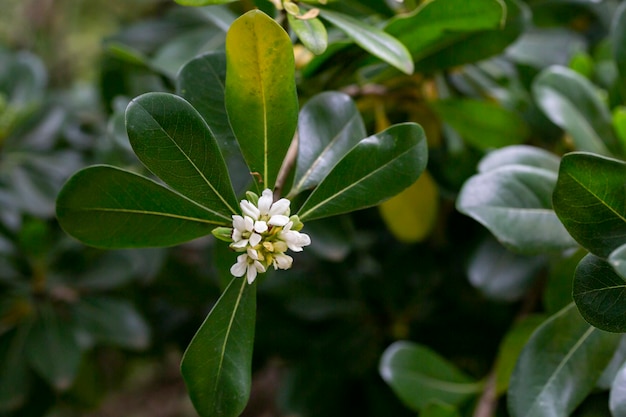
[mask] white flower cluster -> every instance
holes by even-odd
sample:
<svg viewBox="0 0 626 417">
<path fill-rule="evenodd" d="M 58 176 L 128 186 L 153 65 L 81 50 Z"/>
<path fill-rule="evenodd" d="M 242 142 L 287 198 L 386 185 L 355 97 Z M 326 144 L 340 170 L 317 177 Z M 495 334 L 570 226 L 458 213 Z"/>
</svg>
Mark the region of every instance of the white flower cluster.
<svg viewBox="0 0 626 417">
<path fill-rule="evenodd" d="M 259 273 L 265 272 L 271 264 L 275 269 L 289 269 L 294 259 L 285 253 L 287 249 L 296 252 L 302 251 L 304 246 L 310 245 L 311 241 L 308 235 L 299 232 L 303 226 L 297 215 L 290 216 L 290 201 L 284 198 L 274 202 L 271 190 L 265 189 L 260 197 L 253 193 L 247 193 L 248 200 L 241 200 L 240 205 L 243 215 L 233 215 L 233 224 L 230 247 L 238 252 L 242 252 L 237 258 L 237 262 L 231 267 L 230 271 L 234 276 L 239 277 L 246 275 L 247 281 L 251 284 Z"/>
</svg>

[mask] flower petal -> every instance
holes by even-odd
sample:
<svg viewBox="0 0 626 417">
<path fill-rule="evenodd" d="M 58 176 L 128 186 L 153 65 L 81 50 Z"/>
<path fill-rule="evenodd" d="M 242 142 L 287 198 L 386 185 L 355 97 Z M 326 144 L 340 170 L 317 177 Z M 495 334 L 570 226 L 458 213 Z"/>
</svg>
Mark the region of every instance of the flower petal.
<svg viewBox="0 0 626 417">
<path fill-rule="evenodd" d="M 258 233 L 263 233 L 267 231 L 268 230 L 268 226 L 266 222 L 264 221 L 256 221 L 254 224 L 254 231 L 256 231 Z"/>
<path fill-rule="evenodd" d="M 230 271 L 232 275 L 236 277 L 240 277 L 244 275 L 245 274 L 247 269 L 248 269 L 247 257 L 246 253 L 237 257 L 237 263 L 231 266 Z"/>
<path fill-rule="evenodd" d="M 285 226 L 289 221 L 289 217 L 282 215 L 273 215 L 270 219 L 268 223 L 271 225 L 276 226 Z"/>
<path fill-rule="evenodd" d="M 254 281 L 257 275 L 257 269 L 252 266 L 253 265 L 248 265 L 246 277 L 247 277 L 247 280 L 248 284 L 252 284 Z"/>
<path fill-rule="evenodd" d="M 254 220 L 258 220 L 260 213 L 258 208 L 247 200 L 241 200 L 240 205 L 240 207 L 244 215 L 248 216 Z"/>
<path fill-rule="evenodd" d="M 268 214 L 273 201 L 273 194 L 271 190 L 267 189 L 266 189 L 262 192 L 262 196 L 259 198 L 258 205 L 258 209 L 261 215 L 266 215 Z"/>
<path fill-rule="evenodd" d="M 249 243 L 252 247 L 256 246 L 261 242 L 262 238 L 261 234 L 253 233 L 249 239 Z"/>
<path fill-rule="evenodd" d="M 290 205 L 290 201 L 286 198 L 282 198 L 277 201 L 273 203 L 270 210 L 269 209 L 269 214 L 270 216 L 277 215 L 282 215 L 289 216 Z"/>
</svg>

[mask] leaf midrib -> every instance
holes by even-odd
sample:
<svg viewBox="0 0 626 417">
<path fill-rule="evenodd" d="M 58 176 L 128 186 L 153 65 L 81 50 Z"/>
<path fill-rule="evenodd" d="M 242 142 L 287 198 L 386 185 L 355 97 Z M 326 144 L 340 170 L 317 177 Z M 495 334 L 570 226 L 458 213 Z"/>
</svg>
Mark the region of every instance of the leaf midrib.
<svg viewBox="0 0 626 417">
<path fill-rule="evenodd" d="M 570 178 L 576 183 L 584 190 L 588 192 L 589 194 L 595 198 L 605 207 L 615 214 L 615 216 L 621 220 L 626 223 L 626 218 L 613 208 L 597 195 L 589 188 L 588 188 L 572 174 L 567 174 L 569 178 Z"/>
</svg>

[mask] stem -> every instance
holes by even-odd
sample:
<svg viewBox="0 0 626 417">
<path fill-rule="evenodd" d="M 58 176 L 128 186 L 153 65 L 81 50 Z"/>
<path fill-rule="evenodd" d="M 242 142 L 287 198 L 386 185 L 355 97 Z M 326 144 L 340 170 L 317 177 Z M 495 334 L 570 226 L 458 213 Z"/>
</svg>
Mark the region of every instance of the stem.
<svg viewBox="0 0 626 417">
<path fill-rule="evenodd" d="M 473 417 L 492 417 L 495 415 L 498 399 L 496 388 L 496 377 L 495 366 L 490 372 L 488 376 L 482 393 L 473 414 Z"/>
<path fill-rule="evenodd" d="M 281 196 L 284 185 L 288 176 L 296 161 L 298 146 L 298 135 L 296 130 L 296 132 L 285 157 L 282 164 L 277 177 L 274 189 L 274 200 L 277 200 Z"/>
</svg>

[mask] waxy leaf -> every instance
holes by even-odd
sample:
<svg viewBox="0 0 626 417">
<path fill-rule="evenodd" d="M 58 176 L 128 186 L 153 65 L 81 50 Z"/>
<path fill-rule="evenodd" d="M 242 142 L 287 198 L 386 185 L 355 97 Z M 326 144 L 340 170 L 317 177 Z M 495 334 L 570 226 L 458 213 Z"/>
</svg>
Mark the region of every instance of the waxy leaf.
<svg viewBox="0 0 626 417">
<path fill-rule="evenodd" d="M 287 14 L 289 24 L 304 46 L 316 55 L 322 54 L 326 49 L 328 45 L 328 38 L 326 29 L 323 23 L 318 18 L 306 19 L 299 19 L 290 14 Z"/>
<path fill-rule="evenodd" d="M 298 134 L 298 151 L 294 181 L 290 194 L 294 195 L 302 191 L 316 186 L 330 171 L 336 163 L 366 135 L 365 126 L 356 106 L 350 97 L 345 94 L 336 92 L 324 92 L 314 97 L 304 105 L 299 115 Z"/>
<path fill-rule="evenodd" d="M 231 125 L 250 170 L 259 180 L 261 188 L 273 188 L 275 181 L 296 129 L 298 114 L 298 103 L 295 82 L 295 65 L 292 44 L 288 35 L 275 21 L 259 10 L 252 10 L 237 19 L 231 26 L 227 34 L 226 43 L 227 69 L 225 98 L 227 111 Z"/>
<path fill-rule="evenodd" d="M 388 347 L 383 354 L 379 367 L 379 372 L 382 377 L 390 386 L 403 403 L 412 410 L 419 411 L 425 408 L 430 402 L 437 401 L 452 405 L 457 405 L 481 391 L 482 384 L 475 382 L 435 352 L 424 346 L 409 342 L 399 341 Z"/>
<path fill-rule="evenodd" d="M 453 128 L 470 144 L 480 149 L 498 148 L 523 142 L 528 135 L 528 128 L 522 117 L 518 114 L 502 107 L 496 103 L 471 99 L 449 99 L 430 102 L 429 106 L 447 123 Z"/>
<path fill-rule="evenodd" d="M 473 176 L 464 184 L 457 201 L 457 210 L 473 218 L 488 228 L 502 244 L 512 250 L 528 254 L 538 254 L 547 251 L 558 251 L 577 246 L 576 244 L 558 219 L 551 206 L 551 198 L 557 177 L 555 172 L 541 168 L 516 164 L 502 166 Z"/>
<path fill-rule="evenodd" d="M 560 165 L 560 158 L 554 154 L 547 151 L 541 148 L 525 145 L 514 145 L 491 151 L 482 158 L 478 166 L 478 172 L 484 172 L 508 165 L 523 165 L 541 168 L 557 173 Z"/>
<path fill-rule="evenodd" d="M 412 123 L 393 125 L 382 132 L 362 140 L 338 162 L 304 203 L 298 214 L 303 221 L 336 215 L 376 205 L 393 196 L 414 183 L 426 166 L 428 154 L 424 131 L 419 125 Z"/>
<path fill-rule="evenodd" d="M 377 28 L 366 24 L 350 16 L 340 13 L 324 9 L 322 9 L 319 16 L 328 21 L 342 31 L 358 45 L 368 52 L 407 74 L 412 74 L 414 69 L 413 60 L 405 45 L 392 36 Z"/>
<path fill-rule="evenodd" d="M 250 393 L 251 377 L 251 366 L 256 314 L 256 282 L 249 286 L 245 278 L 233 278 L 231 282 L 206 318 L 187 348 L 181 363 L 181 371 L 193 403 L 201 417 L 238 417 L 245 407 Z"/>
<path fill-rule="evenodd" d="M 597 380 L 609 362 L 620 340 L 619 335 L 605 332 L 594 328 L 582 318 L 573 303 L 549 319 L 536 330 L 520 355 L 511 380 L 508 395 L 508 408 L 512 417 L 567 417 L 584 399 L 594 388 Z"/>
<path fill-rule="evenodd" d="M 236 212 L 237 203 L 223 158 L 215 138 L 203 118 L 191 105 L 182 98 L 168 93 L 147 93 L 132 100 L 126 111 L 126 125 L 129 139 L 134 151 L 145 166 L 175 190 L 208 209 L 228 217 Z"/>
<path fill-rule="evenodd" d="M 420 413 L 420 417 L 460 417 L 461 415 L 459 411 L 456 407 L 440 402 L 429 402 Z"/>
<path fill-rule="evenodd" d="M 575 272 L 573 286 L 573 297 L 582 317 L 597 328 L 612 332 L 626 332 L 626 281 L 616 273 L 610 264 L 604 260 L 592 254 L 588 254 L 580 262 Z"/>
<path fill-rule="evenodd" d="M 611 115 L 607 107 L 601 99 L 596 89 L 590 81 L 574 71 L 564 67 L 554 66 L 544 70 L 535 80 L 532 88 L 533 94 L 539 106 L 550 120 L 571 135 L 577 150 L 607 155 L 619 148 L 612 128 Z"/>
<path fill-rule="evenodd" d="M 624 364 L 618 372 L 611 387 L 609 399 L 609 406 L 612 416 L 618 417 L 626 415 L 626 364 Z"/>
<path fill-rule="evenodd" d="M 231 223 L 231 219 L 219 213 L 212 212 L 152 181 L 136 174 L 110 166 L 93 166 L 80 171 L 68 180 L 57 199 L 57 217 L 61 226 L 68 234 L 89 245 L 110 249 L 119 248 L 161 246 L 171 246 L 209 234 L 216 225 L 226 225 Z"/>
<path fill-rule="evenodd" d="M 620 246 L 611 253 L 607 259 L 609 263 L 614 269 L 617 274 L 626 279 L 626 243 L 625 245 Z"/>
<path fill-rule="evenodd" d="M 575 239 L 585 248 L 592 253 L 605 259 L 611 252 L 626 242 L 626 190 L 624 186 L 626 179 L 626 163 L 613 159 L 588 153 L 578 152 L 565 155 L 562 159 L 558 179 L 553 197 L 554 210 L 571 235 Z"/>
<path fill-rule="evenodd" d="M 36 321 L 27 337 L 24 349 L 29 362 L 44 380 L 59 390 L 66 390 L 71 386 L 77 375 L 82 356 L 82 351 L 75 337 L 71 323 L 60 316 L 48 306 L 44 306 L 39 320 Z"/>
</svg>

